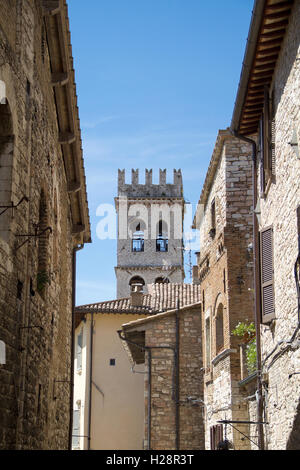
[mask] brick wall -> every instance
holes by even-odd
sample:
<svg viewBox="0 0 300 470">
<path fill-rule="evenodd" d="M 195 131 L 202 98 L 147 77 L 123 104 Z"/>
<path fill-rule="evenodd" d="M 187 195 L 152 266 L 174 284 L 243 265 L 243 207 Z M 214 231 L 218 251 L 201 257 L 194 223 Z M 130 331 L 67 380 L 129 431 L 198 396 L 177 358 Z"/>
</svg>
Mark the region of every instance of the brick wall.
<svg viewBox="0 0 300 470">
<path fill-rule="evenodd" d="M 200 255 L 198 261 L 198 272 L 203 295 L 202 332 L 205 370 L 204 383 L 205 419 L 205 447 L 210 450 L 210 429 L 221 420 L 249 420 L 248 407 L 244 392 L 238 384 L 241 378 L 240 350 L 239 346 L 240 340 L 231 334 L 239 321 L 253 321 L 252 240 L 252 195 L 251 148 L 224 131 L 220 131 L 206 180 L 205 187 L 209 188 L 200 201 L 204 206 L 204 212 L 200 226 Z M 227 438 L 232 441 L 236 449 L 249 448 L 249 441 L 241 439 L 243 436 L 228 426 L 226 430 Z M 212 225 L 212 204 L 215 200 L 215 232 L 210 232 Z M 245 433 L 246 429 L 240 425 L 240 430 Z M 221 319 L 220 312 L 223 312 L 223 326 Z M 210 171 L 215 164 L 215 172 Z M 206 328 L 209 322 L 210 331 Z"/>
<path fill-rule="evenodd" d="M 189 309 L 180 311 L 179 334 L 179 417 L 179 448 L 195 450 L 204 449 L 202 377 L 201 318 L 199 308 Z M 174 365 L 174 351 L 169 349 L 154 349 L 160 346 L 168 346 L 175 347 L 176 341 L 176 322 L 174 314 L 159 320 L 154 319 L 147 327 L 145 343 L 147 347 L 152 347 L 152 358 L 151 377 L 152 381 L 151 392 L 151 448 L 157 450 L 176 450 L 176 438 L 175 415 L 176 411 L 175 400 Z M 148 416 L 148 377 L 146 373 L 145 392 L 145 447 L 147 442 Z"/>
</svg>

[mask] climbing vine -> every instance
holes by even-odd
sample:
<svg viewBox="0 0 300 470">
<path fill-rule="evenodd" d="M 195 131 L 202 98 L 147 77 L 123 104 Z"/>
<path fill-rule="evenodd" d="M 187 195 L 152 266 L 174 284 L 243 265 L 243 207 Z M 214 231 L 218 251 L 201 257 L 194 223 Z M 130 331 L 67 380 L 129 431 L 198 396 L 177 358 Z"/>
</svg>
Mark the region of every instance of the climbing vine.
<svg viewBox="0 0 300 470">
<path fill-rule="evenodd" d="M 246 344 L 246 355 L 247 367 L 249 374 L 250 374 L 256 371 L 256 361 L 257 357 L 256 346 L 256 333 L 255 326 L 253 322 L 248 324 L 244 322 L 239 322 L 235 328 L 232 332 L 233 335 L 238 337 L 242 339 L 243 343 Z"/>
</svg>

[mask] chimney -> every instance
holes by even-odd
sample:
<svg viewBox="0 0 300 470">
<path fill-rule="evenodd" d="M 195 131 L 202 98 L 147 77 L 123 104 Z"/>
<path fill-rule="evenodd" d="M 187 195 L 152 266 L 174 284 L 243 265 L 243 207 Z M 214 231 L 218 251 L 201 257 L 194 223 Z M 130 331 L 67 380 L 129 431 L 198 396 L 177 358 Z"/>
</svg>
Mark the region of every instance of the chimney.
<svg viewBox="0 0 300 470">
<path fill-rule="evenodd" d="M 139 307 L 143 305 L 143 286 L 141 285 L 134 285 L 132 288 L 130 296 L 131 301 L 131 305 L 135 307 Z"/>
</svg>

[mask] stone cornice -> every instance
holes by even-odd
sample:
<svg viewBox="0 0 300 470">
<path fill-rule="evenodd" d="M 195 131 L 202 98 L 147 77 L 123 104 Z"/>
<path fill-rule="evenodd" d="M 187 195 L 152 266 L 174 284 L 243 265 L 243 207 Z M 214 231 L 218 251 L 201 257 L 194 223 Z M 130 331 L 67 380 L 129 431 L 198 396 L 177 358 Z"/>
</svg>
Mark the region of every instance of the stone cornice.
<svg viewBox="0 0 300 470">
<path fill-rule="evenodd" d="M 212 186 L 217 169 L 222 153 L 224 141 L 228 138 L 232 137 L 229 130 L 219 130 L 215 145 L 209 165 L 206 175 L 199 201 L 197 207 L 196 214 L 194 218 L 192 228 L 199 228 L 197 223 L 200 216 L 199 210 L 201 206 L 205 206 L 209 196 Z"/>
<path fill-rule="evenodd" d="M 129 266 L 117 266 L 116 265 L 115 270 L 121 270 L 128 271 L 126 270 L 141 271 L 147 271 L 152 270 L 169 271 L 176 270 L 180 269 L 181 271 L 183 269 L 181 265 L 164 266 L 160 265 L 140 265 L 142 266 L 135 265 L 131 265 Z"/>
<path fill-rule="evenodd" d="M 211 361 L 213 366 L 216 366 L 219 362 L 232 354 L 236 353 L 238 351 L 235 349 L 225 349 L 220 353 Z"/>
</svg>

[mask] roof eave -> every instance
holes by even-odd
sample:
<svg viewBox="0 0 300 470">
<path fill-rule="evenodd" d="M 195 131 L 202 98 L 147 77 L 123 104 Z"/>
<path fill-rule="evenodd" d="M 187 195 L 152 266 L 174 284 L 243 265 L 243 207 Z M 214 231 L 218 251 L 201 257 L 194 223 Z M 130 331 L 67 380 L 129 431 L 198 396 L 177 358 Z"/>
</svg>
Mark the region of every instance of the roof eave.
<svg viewBox="0 0 300 470">
<path fill-rule="evenodd" d="M 248 87 L 248 84 L 253 63 L 254 60 L 257 42 L 261 26 L 263 13 L 266 5 L 266 0 L 256 0 L 253 8 L 251 21 L 248 35 L 246 48 L 244 56 L 240 79 L 231 123 L 230 128 L 232 132 L 237 132 L 238 130 L 241 117 L 242 108 L 244 104 Z"/>
</svg>

